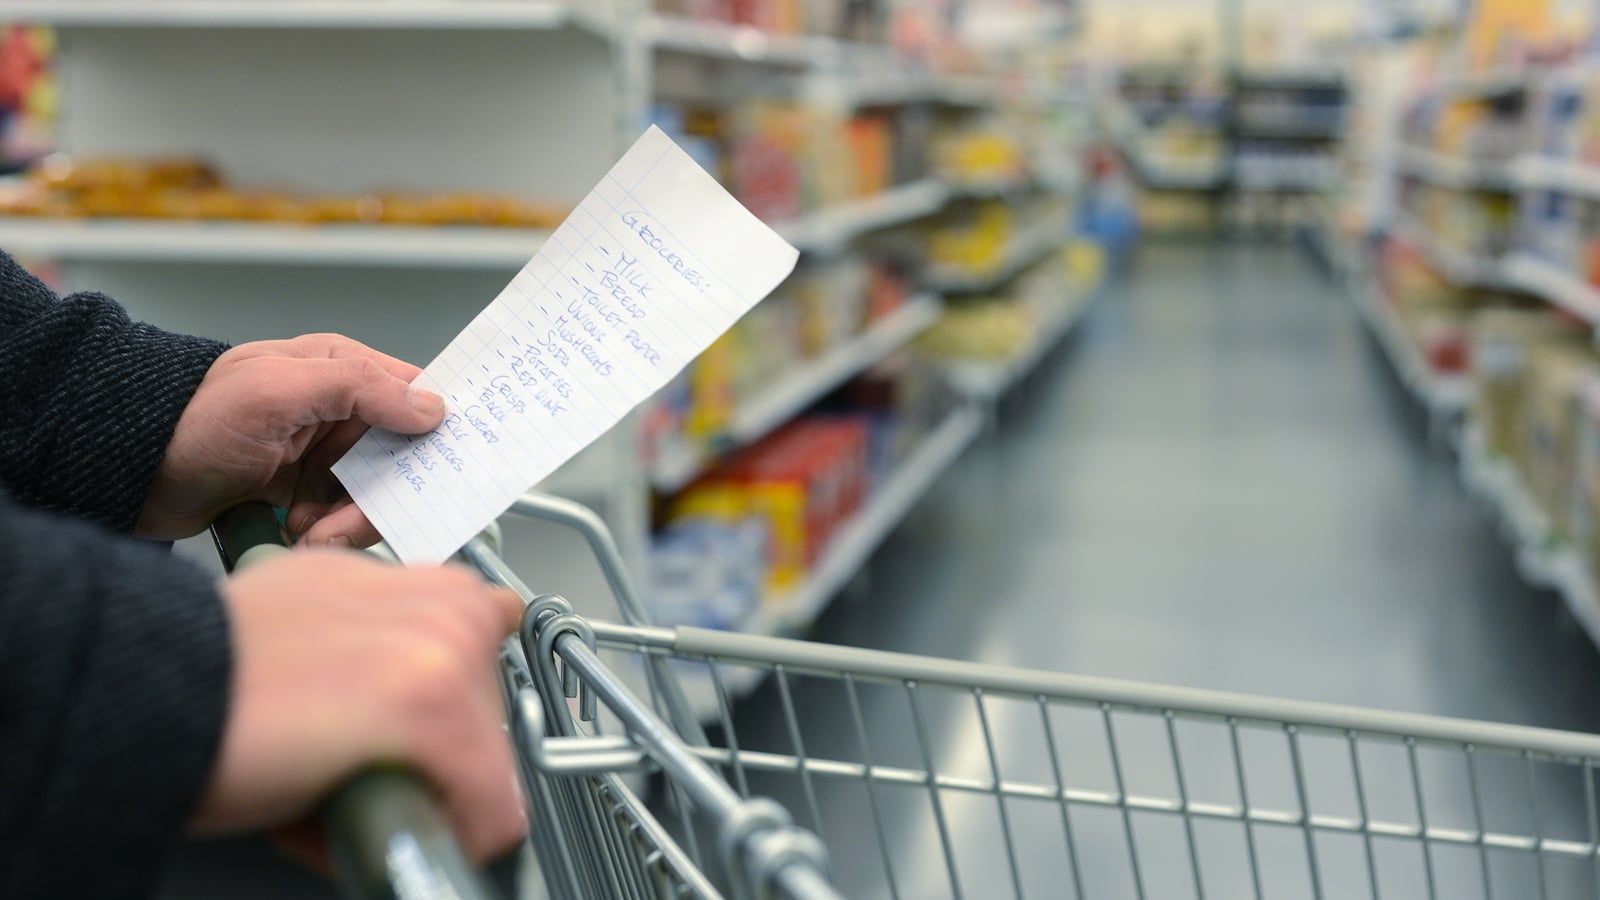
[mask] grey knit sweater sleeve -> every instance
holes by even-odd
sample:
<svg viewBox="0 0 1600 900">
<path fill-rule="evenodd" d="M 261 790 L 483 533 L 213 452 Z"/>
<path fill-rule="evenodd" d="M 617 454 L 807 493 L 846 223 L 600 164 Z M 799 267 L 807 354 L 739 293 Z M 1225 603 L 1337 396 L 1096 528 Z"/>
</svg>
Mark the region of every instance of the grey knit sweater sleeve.
<svg viewBox="0 0 1600 900">
<path fill-rule="evenodd" d="M 231 664 L 228 624 L 221 601 L 206 575 L 160 548 L 122 536 L 134 523 L 179 414 L 222 346 L 133 323 L 115 303 L 94 294 L 59 298 L 0 252 L 0 897 L 140 897 L 149 893 L 206 781 L 225 719 Z"/>
</svg>

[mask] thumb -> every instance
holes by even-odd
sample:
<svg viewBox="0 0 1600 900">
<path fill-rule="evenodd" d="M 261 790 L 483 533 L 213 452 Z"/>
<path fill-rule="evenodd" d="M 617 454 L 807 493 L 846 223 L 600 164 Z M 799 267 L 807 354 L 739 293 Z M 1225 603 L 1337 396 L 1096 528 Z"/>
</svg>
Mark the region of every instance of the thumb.
<svg viewBox="0 0 1600 900">
<path fill-rule="evenodd" d="M 353 417 L 369 425 L 402 434 L 420 434 L 436 428 L 444 418 L 445 404 L 442 397 L 393 375 L 371 359 L 356 357 L 340 359 L 305 361 L 298 364 L 322 371 L 308 372 L 315 386 L 311 392 L 314 410 L 323 421 L 339 421 Z"/>
</svg>

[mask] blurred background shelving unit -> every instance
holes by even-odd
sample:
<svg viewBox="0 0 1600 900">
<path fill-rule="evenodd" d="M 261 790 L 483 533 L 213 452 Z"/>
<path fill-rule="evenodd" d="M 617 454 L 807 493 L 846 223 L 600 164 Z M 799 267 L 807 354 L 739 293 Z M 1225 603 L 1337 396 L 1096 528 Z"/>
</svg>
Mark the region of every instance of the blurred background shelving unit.
<svg viewBox="0 0 1600 900">
<path fill-rule="evenodd" d="M 1125 66 L 1117 68 L 1114 89 L 1101 101 L 1103 122 L 1144 194 L 1140 219 L 1161 231 L 1170 220 L 1172 231 L 1203 230 L 1226 227 L 1282 233 L 1309 221 L 1311 209 L 1340 185 L 1339 152 L 1344 137 L 1348 89 L 1342 74 L 1336 70 L 1193 63 Z"/>
<path fill-rule="evenodd" d="M 652 566 L 663 620 L 766 633 L 804 633 L 830 600 L 863 568 L 875 548 L 977 435 L 983 412 L 998 402 L 1003 378 L 973 379 L 971 371 L 1030 365 L 1068 330 L 1051 317 L 1058 285 L 1093 281 L 1095 264 L 1065 258 L 1080 185 L 1078 147 L 1062 138 L 1080 107 L 1070 73 L 1015 52 L 1004 66 L 907 64 L 873 42 L 754 38 L 723 25 L 694 26 L 657 19 L 652 119 L 719 170 L 731 171 L 734 193 L 779 228 L 805 251 L 795 277 L 695 365 L 644 418 L 644 454 L 658 514 Z M 780 456 L 804 456 L 840 439 L 871 474 L 838 511 L 755 554 L 722 519 L 754 489 L 740 486 Z M 813 168 L 795 172 L 772 162 L 771 147 L 809 131 Z M 792 196 L 767 189 L 796 179 L 822 212 L 797 217 Z M 855 188 L 838 184 L 838 170 L 855 170 Z M 905 7 L 928 23 L 946 16 Z M 745 560 L 764 557 L 774 561 L 762 571 Z M 834 147 L 818 145 L 817 135 L 837 135 Z M 986 331 L 966 327 L 979 320 L 996 325 Z M 838 335 L 837 314 L 853 324 Z"/>
<path fill-rule="evenodd" d="M 1354 265 L 1347 267 L 1349 289 L 1401 379 L 1426 410 L 1442 445 L 1458 456 L 1462 481 L 1496 513 L 1525 580 L 1560 593 L 1575 620 L 1600 643 L 1600 600 L 1596 599 L 1595 471 L 1600 444 L 1595 435 L 1595 325 L 1600 322 L 1600 294 L 1594 266 L 1596 164 L 1588 129 L 1598 111 L 1595 71 L 1576 44 L 1553 37 L 1554 21 L 1545 11 L 1488 3 L 1473 15 L 1434 28 L 1381 30 L 1373 39 L 1374 55 L 1382 60 L 1362 89 L 1395 117 L 1392 126 L 1379 130 L 1366 176 L 1374 201 L 1346 221 Z"/>
<path fill-rule="evenodd" d="M 0 246 L 49 272 L 63 289 L 103 289 L 145 320 L 236 341 L 335 330 L 407 359 L 426 361 L 533 255 L 563 214 L 649 123 L 662 127 L 804 254 L 795 276 L 666 390 L 545 486 L 598 506 L 647 582 L 654 611 L 665 621 L 777 633 L 803 631 L 976 435 L 986 412 L 1066 334 L 1087 302 L 1099 267 L 1087 245 L 1069 255 L 1087 121 L 1073 71 L 1012 36 L 1002 52 L 974 49 L 958 23 L 911 9 L 892 13 L 925 29 L 919 42 L 898 39 L 888 11 L 858 4 L 819 4 L 808 23 L 715 19 L 673 3 L 499 0 L 0 0 L 0 20 L 51 28 L 56 151 L 6 193 Z M 787 474 L 801 489 L 831 469 L 858 471 L 850 505 L 832 511 L 826 527 L 770 516 L 748 529 L 756 500 L 731 498 L 745 471 L 786 453 L 819 458 L 816 472 Z M 604 581 L 567 534 L 527 524 L 507 539 L 513 565 L 604 614 Z M 1062 4 L 1041 3 L 1037 14 L 1054 21 Z M 968 323 L 994 320 L 974 338 Z"/>
</svg>

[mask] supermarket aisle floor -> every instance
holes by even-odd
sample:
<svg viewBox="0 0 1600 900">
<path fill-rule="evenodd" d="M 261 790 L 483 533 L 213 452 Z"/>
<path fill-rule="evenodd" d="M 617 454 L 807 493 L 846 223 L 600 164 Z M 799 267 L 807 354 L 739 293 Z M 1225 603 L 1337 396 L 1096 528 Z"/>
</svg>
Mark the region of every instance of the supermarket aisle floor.
<svg viewBox="0 0 1600 900">
<path fill-rule="evenodd" d="M 877 556 L 868 581 L 840 600 L 816 627 L 816 640 L 941 656 L 1365 706 L 1600 732 L 1599 655 L 1553 597 L 1522 585 L 1488 515 L 1459 487 L 1451 459 L 1428 444 L 1425 427 L 1349 305 L 1301 247 L 1175 242 L 1146 246 L 1071 342 L 1003 412 L 998 429 L 957 467 Z M 883 801 L 902 897 L 949 894 L 925 789 Z M 871 832 L 870 810 L 859 785 L 817 785 L 842 880 L 859 879 L 869 896 L 886 887 Z M 1067 896 L 1059 811 L 1029 812 L 1010 805 L 1024 858 L 1018 862 L 1030 896 Z M 967 897 L 1011 895 L 992 798 L 951 806 L 952 826 L 989 848 L 960 861 Z M 934 756 L 942 771 L 988 776 L 981 729 L 967 696 L 930 718 Z M 1134 819 L 1141 854 L 1157 872 L 1149 897 L 1193 896 L 1178 820 L 1153 814 Z M 1113 871 L 1087 887 L 1094 898 L 1132 896 L 1121 819 L 1074 807 L 1080 859 L 1109 859 Z M 1131 790 L 1172 791 L 1172 763 L 1159 722 L 1118 724 Z M 798 702 L 808 753 L 856 758 L 856 737 L 837 697 L 801 686 Z M 904 695 L 864 701 L 875 762 L 921 767 Z M 1240 828 L 1200 832 L 1208 896 L 1251 896 Z M 1259 828 L 1271 896 L 1307 896 L 1303 837 L 1287 828 Z M 1191 797 L 1237 803 L 1229 756 L 1199 737 L 1184 736 Z M 1007 779 L 1043 754 L 1037 711 L 990 709 Z M 1367 896 L 1360 841 L 1318 840 L 1324 878 L 1355 878 L 1324 885 L 1328 896 Z M 1281 731 L 1251 761 L 1276 788 L 1250 783 L 1253 802 L 1296 808 Z M 1391 841 L 1377 849 L 1391 896 L 1422 896 L 1420 857 L 1413 843 Z M 788 750 L 771 684 L 740 712 L 746 740 Z M 1368 794 L 1399 821 L 1412 821 L 1410 782 L 1394 767 L 1368 773 Z M 1334 746 L 1306 749 L 1314 796 L 1338 794 L 1317 785 L 1349 782 L 1349 750 Z M 1582 831 L 1581 787 L 1544 784 L 1546 827 Z M 1532 896 L 1528 854 L 1494 860 L 1497 896 Z M 1452 867 L 1439 861 L 1442 896 L 1476 896 L 1477 863 Z M 1530 818 L 1514 783 L 1504 802 L 1488 799 L 1490 817 Z M 1100 768 L 1100 787 L 1112 791 L 1104 751 L 1090 748 L 1066 764 Z M 1091 719 L 1062 741 L 1104 747 L 1103 727 Z M 777 782 L 765 782 L 809 824 L 808 797 Z M 1429 812 L 1466 826 L 1460 791 Z M 1444 759 L 1425 779 L 1461 778 Z M 1349 797 L 1316 810 L 1354 816 Z M 1151 730 L 1142 749 L 1123 731 Z M 1199 782 L 1218 769 L 1214 797 Z M 1570 876 L 1556 872 L 1552 897 Z"/>
<path fill-rule="evenodd" d="M 998 430 L 964 460 L 876 558 L 869 586 L 834 606 L 813 637 L 825 641 L 1201 687 L 1600 731 L 1600 707 L 1575 689 L 1600 677 L 1600 657 L 1551 596 L 1521 583 L 1490 516 L 1461 489 L 1450 457 L 1428 444 L 1425 422 L 1396 383 L 1351 307 L 1299 246 L 1172 243 L 1147 245 L 1061 353 L 1002 412 Z"/>
</svg>

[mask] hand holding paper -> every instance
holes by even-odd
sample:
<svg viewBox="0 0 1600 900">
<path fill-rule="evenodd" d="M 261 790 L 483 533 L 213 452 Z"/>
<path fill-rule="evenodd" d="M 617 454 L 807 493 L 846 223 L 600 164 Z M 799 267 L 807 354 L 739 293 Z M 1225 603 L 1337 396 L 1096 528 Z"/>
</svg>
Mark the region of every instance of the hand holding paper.
<svg viewBox="0 0 1600 900">
<path fill-rule="evenodd" d="M 408 563 L 442 562 L 508 507 L 525 489 L 549 475 L 665 384 L 791 272 L 799 253 L 745 209 L 658 129 L 652 127 L 619 161 L 500 295 L 425 369 L 415 384 L 444 395 L 448 411 L 442 427 L 424 436 L 403 436 L 374 429 L 332 469 L 398 556 Z"/>
</svg>

